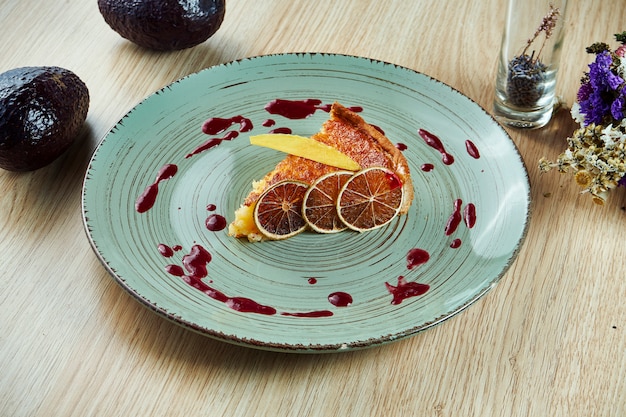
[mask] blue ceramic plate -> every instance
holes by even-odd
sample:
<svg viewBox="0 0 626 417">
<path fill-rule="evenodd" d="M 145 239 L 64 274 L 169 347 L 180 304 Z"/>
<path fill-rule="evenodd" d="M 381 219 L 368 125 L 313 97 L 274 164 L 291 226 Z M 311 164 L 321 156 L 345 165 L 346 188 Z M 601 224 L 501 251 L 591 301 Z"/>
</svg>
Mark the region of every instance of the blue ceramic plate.
<svg viewBox="0 0 626 417">
<path fill-rule="evenodd" d="M 164 317 L 202 334 L 237 344 L 265 349 L 305 352 L 334 351 L 376 346 L 413 335 L 456 315 L 490 290 L 512 264 L 524 239 L 529 219 L 529 180 L 520 154 L 504 130 L 482 108 L 452 88 L 427 76 L 393 64 L 352 56 L 307 53 L 260 56 L 216 66 L 182 79 L 144 99 L 114 126 L 97 148 L 86 173 L 83 192 L 83 215 L 88 237 L 97 255 L 118 283 L 142 303 Z M 252 181 L 260 178 L 285 156 L 278 152 L 249 145 L 249 135 L 275 130 L 307 136 L 318 131 L 333 101 L 358 110 L 365 120 L 381 129 L 402 150 L 410 165 L 416 194 L 410 211 L 383 228 L 361 234 L 349 231 L 328 235 L 306 232 L 287 240 L 256 243 L 230 237 L 219 221 L 232 222 L 234 212 L 250 190 Z"/>
</svg>

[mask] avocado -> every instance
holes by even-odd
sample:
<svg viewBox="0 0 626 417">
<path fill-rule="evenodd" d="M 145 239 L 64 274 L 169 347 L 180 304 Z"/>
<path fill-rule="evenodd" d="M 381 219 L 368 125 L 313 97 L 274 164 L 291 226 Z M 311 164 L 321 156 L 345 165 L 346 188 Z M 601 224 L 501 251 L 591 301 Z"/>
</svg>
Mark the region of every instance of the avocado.
<svg viewBox="0 0 626 417">
<path fill-rule="evenodd" d="M 67 150 L 78 135 L 86 119 L 89 105 L 89 93 L 87 87 L 77 75 L 66 69 L 51 66 L 43 67 L 16 68 L 0 74 L 0 168 L 12 171 L 31 171 L 49 164 Z"/>
<path fill-rule="evenodd" d="M 222 24 L 225 14 L 225 0 L 98 0 L 98 7 L 106 23 L 121 36 L 140 46 L 151 49 L 164 51 L 184 49 L 195 46 L 205 41 L 215 33 Z"/>
</svg>

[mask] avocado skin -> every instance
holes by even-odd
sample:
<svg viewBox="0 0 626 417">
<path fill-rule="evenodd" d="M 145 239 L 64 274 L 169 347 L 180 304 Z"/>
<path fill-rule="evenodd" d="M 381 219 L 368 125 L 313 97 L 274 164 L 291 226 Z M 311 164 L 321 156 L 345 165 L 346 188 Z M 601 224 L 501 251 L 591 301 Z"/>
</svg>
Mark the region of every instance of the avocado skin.
<svg viewBox="0 0 626 417">
<path fill-rule="evenodd" d="M 106 23 L 121 36 L 140 46 L 151 49 L 164 51 L 173 50 L 180 50 L 192 47 L 204 42 L 216 32 L 222 24 L 225 14 L 225 0 L 98 0 L 99 9 Z"/>
<path fill-rule="evenodd" d="M 51 66 L 47 67 L 25 67 L 13 69 L 0 74 L 0 168 L 12 171 L 32 171 L 49 164 L 67 150 L 78 135 L 86 119 L 89 106 L 89 93 L 86 85 L 72 72 L 66 69 Z"/>
</svg>

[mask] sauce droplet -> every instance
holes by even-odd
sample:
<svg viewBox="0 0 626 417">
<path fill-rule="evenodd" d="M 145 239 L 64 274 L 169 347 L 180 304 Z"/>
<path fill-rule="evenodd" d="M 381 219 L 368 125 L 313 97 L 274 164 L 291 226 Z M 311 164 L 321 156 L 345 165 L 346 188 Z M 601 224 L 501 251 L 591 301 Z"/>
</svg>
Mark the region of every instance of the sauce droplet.
<svg viewBox="0 0 626 417">
<path fill-rule="evenodd" d="M 466 145 L 466 149 L 469 155 L 475 159 L 479 159 L 480 158 L 480 154 L 475 144 L 470 140 L 466 140 L 465 145 Z"/>
<path fill-rule="evenodd" d="M 476 209 L 474 204 L 472 203 L 468 203 L 465 207 L 463 212 L 464 220 L 466 225 L 469 229 L 473 228 L 476 222 Z"/>
<path fill-rule="evenodd" d="M 429 172 L 433 170 L 434 169 L 434 165 L 429 163 L 424 163 L 426 164 L 421 165 L 420 169 L 424 172 Z"/>
<path fill-rule="evenodd" d="M 152 184 L 148 185 L 141 195 L 137 199 L 135 203 L 135 208 L 137 212 L 142 213 L 146 212 L 154 206 L 159 190 L 159 183 L 173 177 L 176 173 L 178 169 L 177 165 L 171 164 L 163 165 L 158 172 L 155 180 Z"/>
<path fill-rule="evenodd" d="M 345 307 L 351 305 L 353 301 L 353 299 L 351 295 L 347 293 L 343 292 L 333 292 L 335 293 L 331 293 L 328 297 L 329 302 L 335 306 L 340 307 Z"/>
<path fill-rule="evenodd" d="M 223 230 L 227 226 L 227 222 L 225 218 L 218 214 L 212 214 L 207 217 L 205 224 L 207 229 L 214 232 Z"/>
<path fill-rule="evenodd" d="M 462 200 L 457 198 L 454 202 L 454 209 L 447 222 L 444 230 L 446 236 L 453 234 L 457 229 L 459 225 L 462 220 L 461 210 Z"/>
<path fill-rule="evenodd" d="M 455 249 L 459 248 L 460 247 L 462 243 L 461 239 L 455 238 L 450 244 L 450 248 Z"/>
<path fill-rule="evenodd" d="M 159 244 L 157 248 L 160 254 L 164 257 L 168 258 L 173 256 L 174 252 L 173 248 L 172 248 L 167 245 L 163 244 Z"/>
<path fill-rule="evenodd" d="M 447 152 L 443 144 L 439 138 L 435 135 L 431 133 L 424 129 L 419 129 L 418 132 L 419 134 L 425 142 L 427 144 L 436 150 L 442 155 L 442 159 L 443 163 L 447 165 L 451 165 L 454 161 L 454 157 Z"/>
<path fill-rule="evenodd" d="M 427 262 L 431 258 L 428 252 L 422 249 L 416 248 L 412 248 L 408 253 L 406 257 L 407 263 L 407 268 L 410 270 L 414 268 Z"/>
</svg>

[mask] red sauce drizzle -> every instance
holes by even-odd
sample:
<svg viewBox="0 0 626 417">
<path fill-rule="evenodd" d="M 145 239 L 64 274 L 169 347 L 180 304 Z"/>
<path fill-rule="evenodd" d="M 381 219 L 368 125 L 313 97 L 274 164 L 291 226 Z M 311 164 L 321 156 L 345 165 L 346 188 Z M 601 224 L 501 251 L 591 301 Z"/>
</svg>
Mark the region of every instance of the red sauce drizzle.
<svg viewBox="0 0 626 417">
<path fill-rule="evenodd" d="M 208 204 L 206 208 L 207 211 L 215 211 L 217 208 L 218 207 L 214 204 Z"/>
<path fill-rule="evenodd" d="M 200 245 L 193 245 L 189 254 L 183 256 L 182 261 L 185 268 L 192 276 L 200 278 L 204 278 L 208 275 L 207 266 L 211 261 L 212 257 L 210 253 Z"/>
<path fill-rule="evenodd" d="M 429 132 L 424 129 L 419 129 L 418 132 L 419 134 L 426 143 L 427 144 L 436 150 L 442 155 L 442 159 L 443 163 L 447 165 L 451 165 L 454 161 L 454 157 L 446 151 L 446 150 L 440 139 L 435 135 Z"/>
<path fill-rule="evenodd" d="M 236 311 L 250 313 L 254 313 L 268 315 L 276 314 L 276 309 L 270 306 L 263 305 L 251 299 L 244 297 L 230 297 L 206 284 L 202 279 L 208 275 L 207 266 L 211 261 L 212 257 L 210 253 L 200 245 L 194 245 L 189 254 L 185 255 L 182 260 L 185 269 L 187 273 L 178 265 L 166 265 L 166 271 L 172 275 L 182 278 L 189 285 L 201 291 L 216 301 L 222 302 L 230 308 Z"/>
<path fill-rule="evenodd" d="M 276 99 L 270 102 L 265 106 L 265 110 L 271 114 L 277 114 L 289 119 L 304 119 L 310 117 L 318 110 L 329 111 L 328 106 L 322 106 L 321 100 L 315 99 L 296 100 Z"/>
<path fill-rule="evenodd" d="M 253 129 L 253 125 L 251 120 L 239 115 L 229 118 L 211 118 L 205 121 L 202 126 L 202 130 L 204 134 L 211 135 L 216 135 L 221 133 L 235 124 L 239 124 L 239 132 L 247 132 Z"/>
<path fill-rule="evenodd" d="M 154 183 L 150 184 L 137 199 L 135 203 L 135 208 L 137 212 L 144 213 L 153 207 L 157 197 L 159 189 L 159 183 L 173 177 L 176 173 L 178 169 L 177 165 L 171 164 L 165 164 L 158 172 Z"/>
<path fill-rule="evenodd" d="M 269 131 L 269 133 L 276 134 L 291 134 L 292 132 L 292 130 L 290 128 L 286 127 L 278 127 L 280 128 L 276 128 Z"/>
<path fill-rule="evenodd" d="M 396 143 L 396 145 L 395 145 L 398 150 L 403 151 L 407 149 L 408 148 L 406 144 L 402 143 Z"/>
<path fill-rule="evenodd" d="M 313 277 L 309 277 L 307 281 L 310 285 L 313 285 L 317 283 L 317 278 Z"/>
<path fill-rule="evenodd" d="M 351 295 L 347 293 L 343 292 L 334 292 L 334 293 L 329 294 L 328 299 L 330 303 L 337 307 L 345 307 L 351 305 L 353 301 L 353 299 Z"/>
<path fill-rule="evenodd" d="M 430 285 L 413 282 L 406 282 L 405 277 L 403 276 L 398 276 L 397 287 L 385 282 L 385 285 L 390 294 L 393 296 L 391 304 L 396 306 L 406 299 L 412 297 L 419 296 L 424 294 L 430 289 Z"/>
<path fill-rule="evenodd" d="M 262 124 L 262 126 L 266 127 L 270 127 L 274 126 L 276 122 L 272 119 L 266 119 Z"/>
<path fill-rule="evenodd" d="M 426 164 L 421 165 L 420 169 L 424 172 L 429 172 L 433 170 L 434 169 L 434 165 L 429 163 L 424 163 Z"/>
<path fill-rule="evenodd" d="M 454 209 L 447 222 L 445 228 L 445 235 L 448 236 L 455 232 L 459 225 L 462 220 L 461 210 L 462 200 L 457 198 L 454 202 Z"/>
<path fill-rule="evenodd" d="M 227 226 L 227 222 L 225 218 L 218 214 L 212 214 L 207 217 L 205 224 L 207 229 L 214 232 L 223 230 Z"/>
<path fill-rule="evenodd" d="M 474 204 L 472 203 L 468 203 L 465 207 L 463 213 L 464 220 L 467 227 L 471 229 L 472 228 L 473 228 L 476 222 L 476 209 Z"/>
<path fill-rule="evenodd" d="M 310 318 L 329 317 L 334 315 L 332 311 L 326 310 L 317 310 L 319 311 L 303 312 L 282 312 L 281 315 L 295 317 Z"/>
<path fill-rule="evenodd" d="M 235 131 L 230 131 L 221 138 L 213 138 L 206 141 L 195 149 L 190 153 L 185 156 L 185 158 L 189 158 L 200 153 L 217 146 L 221 144 L 222 141 L 229 141 L 234 139 L 239 136 L 239 132 Z"/>
<path fill-rule="evenodd" d="M 274 99 L 265 106 L 266 111 L 271 114 L 276 114 L 292 120 L 309 118 L 318 110 L 329 112 L 331 108 L 331 104 L 322 104 L 322 101 L 317 99 L 291 100 L 283 99 Z M 354 112 L 362 112 L 363 108 L 359 106 L 349 107 L 348 109 Z"/>
<path fill-rule="evenodd" d="M 427 262 L 431 258 L 428 252 L 422 249 L 414 248 L 408 251 L 406 258 L 407 262 L 407 268 L 410 270 L 414 268 Z"/>
<path fill-rule="evenodd" d="M 460 247 L 462 243 L 461 239 L 455 238 L 450 244 L 450 248 L 455 249 L 459 248 Z"/>
<path fill-rule="evenodd" d="M 470 140 L 466 140 L 465 145 L 466 145 L 466 149 L 469 155 L 475 159 L 479 159 L 480 158 L 480 154 L 477 148 L 474 143 Z"/>
</svg>

